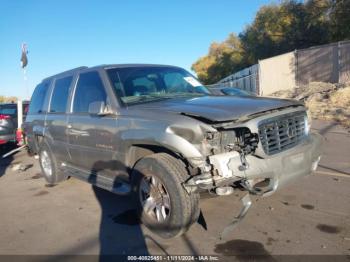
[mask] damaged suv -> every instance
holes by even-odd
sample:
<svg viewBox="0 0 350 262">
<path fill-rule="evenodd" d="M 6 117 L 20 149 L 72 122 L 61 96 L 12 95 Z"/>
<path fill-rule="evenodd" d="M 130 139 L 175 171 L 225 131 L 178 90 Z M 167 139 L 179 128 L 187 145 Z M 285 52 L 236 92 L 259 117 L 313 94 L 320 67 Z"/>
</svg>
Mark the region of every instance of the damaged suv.
<svg viewBox="0 0 350 262">
<path fill-rule="evenodd" d="M 157 65 L 125 64 L 121 65 L 105 65 L 91 68 L 81 67 L 45 79 L 35 88 L 26 120 L 23 126 L 30 151 L 38 154 L 42 171 L 48 183 L 55 184 L 69 177 L 75 177 L 117 194 L 128 194 L 135 197 L 142 222 L 154 232 L 165 238 L 175 237 L 185 232 L 198 219 L 200 192 L 207 191 L 219 195 L 229 195 L 238 187 L 250 193 L 242 199 L 244 205 L 240 217 L 244 216 L 250 204 L 249 194 L 264 196 L 269 195 L 293 179 L 310 174 L 317 166 L 320 159 L 321 138 L 318 134 L 310 132 L 310 126 L 305 107 L 297 101 L 257 97 L 214 96 L 192 75 L 180 67 Z"/>
</svg>

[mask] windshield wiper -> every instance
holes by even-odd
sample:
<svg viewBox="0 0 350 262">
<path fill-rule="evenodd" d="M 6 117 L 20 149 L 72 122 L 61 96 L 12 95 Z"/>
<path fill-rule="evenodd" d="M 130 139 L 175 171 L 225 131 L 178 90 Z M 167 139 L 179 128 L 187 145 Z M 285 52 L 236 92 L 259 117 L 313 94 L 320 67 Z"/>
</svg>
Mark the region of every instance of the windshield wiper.
<svg viewBox="0 0 350 262">
<path fill-rule="evenodd" d="M 129 105 L 136 104 L 144 102 L 155 102 L 153 101 L 168 99 L 180 97 L 206 96 L 208 94 L 200 93 L 190 93 L 186 92 L 180 93 L 181 92 L 177 93 L 167 93 L 154 95 L 150 94 L 145 95 L 137 96 L 130 98 L 130 101 L 125 101 L 125 103 Z"/>
<path fill-rule="evenodd" d="M 168 97 L 161 96 L 149 95 L 143 95 L 141 96 L 137 96 L 135 100 L 134 99 L 133 97 L 132 101 L 125 102 L 128 104 L 136 104 L 140 102 L 151 102 L 159 100 L 168 99 L 170 98 Z"/>
<path fill-rule="evenodd" d="M 208 94 L 200 93 L 191 93 L 185 92 L 183 93 L 168 93 L 165 97 L 171 98 L 175 97 L 196 96 L 204 96 Z"/>
</svg>

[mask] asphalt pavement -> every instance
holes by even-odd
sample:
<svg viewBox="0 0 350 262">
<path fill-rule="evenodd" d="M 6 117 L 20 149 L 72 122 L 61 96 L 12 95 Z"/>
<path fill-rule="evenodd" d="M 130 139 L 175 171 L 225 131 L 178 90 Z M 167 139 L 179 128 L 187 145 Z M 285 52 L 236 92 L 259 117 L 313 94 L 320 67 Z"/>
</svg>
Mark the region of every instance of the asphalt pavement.
<svg viewBox="0 0 350 262">
<path fill-rule="evenodd" d="M 266 198 L 253 198 L 253 204 L 246 217 L 225 239 L 220 239 L 220 234 L 225 227 L 238 213 L 240 209 L 239 199 L 244 193 L 239 191 L 227 197 L 213 197 L 205 193 L 201 200 L 202 218 L 183 236 L 173 239 L 164 240 L 154 235 L 137 220 L 134 206 L 128 197 L 121 197 L 72 178 L 54 187 L 47 186 L 43 177 L 36 159 L 29 157 L 23 151 L 6 159 L 0 159 L 0 255 L 68 255 L 87 254 L 98 255 L 102 254 L 151 255 L 215 255 L 220 259 L 224 258 L 246 260 L 247 255 L 262 255 L 266 258 L 273 258 L 277 255 L 342 255 L 339 259 L 346 259 L 345 255 L 350 255 L 350 133 L 333 123 L 328 122 L 314 121 L 312 126 L 325 137 L 324 146 L 324 153 L 320 163 L 320 168 L 313 175 L 306 177 Z M 338 257 L 327 257 L 334 261 Z"/>
</svg>

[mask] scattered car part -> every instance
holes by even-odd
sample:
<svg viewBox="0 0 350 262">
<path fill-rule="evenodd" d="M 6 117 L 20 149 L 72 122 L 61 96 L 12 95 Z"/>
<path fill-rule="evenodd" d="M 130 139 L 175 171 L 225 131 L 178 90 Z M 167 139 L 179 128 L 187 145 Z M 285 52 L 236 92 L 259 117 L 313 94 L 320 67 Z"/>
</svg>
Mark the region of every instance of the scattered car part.
<svg viewBox="0 0 350 262">
<path fill-rule="evenodd" d="M 239 215 L 235 217 L 233 221 L 225 227 L 220 236 L 220 239 L 224 239 L 238 224 L 245 216 L 247 213 L 252 204 L 249 193 L 247 194 L 241 198 L 242 208 L 240 211 Z"/>
<path fill-rule="evenodd" d="M 234 191 L 232 187 L 227 186 L 225 187 L 218 187 L 215 189 L 215 193 L 220 196 L 231 195 Z"/>
</svg>

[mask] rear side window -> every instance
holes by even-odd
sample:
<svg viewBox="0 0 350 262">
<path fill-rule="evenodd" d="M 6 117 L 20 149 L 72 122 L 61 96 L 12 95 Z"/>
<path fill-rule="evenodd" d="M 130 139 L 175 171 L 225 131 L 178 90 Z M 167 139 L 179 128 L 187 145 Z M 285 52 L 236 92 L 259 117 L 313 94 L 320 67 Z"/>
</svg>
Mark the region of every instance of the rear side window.
<svg viewBox="0 0 350 262">
<path fill-rule="evenodd" d="M 35 90 L 32 96 L 29 108 L 29 114 L 31 114 L 42 113 L 46 95 L 49 86 L 49 82 L 45 82 L 40 84 L 35 88 Z"/>
<path fill-rule="evenodd" d="M 69 96 L 70 86 L 72 82 L 73 77 L 69 75 L 69 77 L 62 78 L 55 81 L 55 85 L 52 94 L 50 108 L 50 113 L 62 113 L 66 112 L 67 101 Z"/>
<path fill-rule="evenodd" d="M 92 72 L 84 73 L 79 76 L 79 77 L 74 96 L 73 107 L 73 113 L 88 113 L 89 105 L 93 102 L 102 101 L 106 103 L 107 96 L 101 79 L 97 71 Z"/>
</svg>

